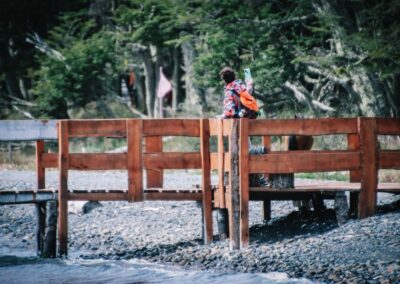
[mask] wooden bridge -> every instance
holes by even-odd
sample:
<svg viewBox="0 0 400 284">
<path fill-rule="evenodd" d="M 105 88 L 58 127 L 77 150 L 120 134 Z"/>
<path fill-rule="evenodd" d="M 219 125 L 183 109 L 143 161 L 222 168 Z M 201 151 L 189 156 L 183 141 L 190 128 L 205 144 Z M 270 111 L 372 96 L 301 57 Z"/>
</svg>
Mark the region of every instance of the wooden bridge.
<svg viewBox="0 0 400 284">
<path fill-rule="evenodd" d="M 378 148 L 378 135 L 400 135 L 400 119 L 380 118 L 328 118 L 323 119 L 283 120 L 268 120 L 169 119 L 67 120 L 42 122 L 38 121 L 0 121 L 0 140 L 36 140 L 36 155 L 37 189 L 28 191 L 0 190 L 0 204 L 21 203 L 31 202 L 43 205 L 47 201 L 58 199 L 58 238 L 60 255 L 67 255 L 68 217 L 68 201 L 79 200 L 140 202 L 144 200 L 193 200 L 202 201 L 205 243 L 210 243 L 213 237 L 212 210 L 216 208 L 228 209 L 229 218 L 230 248 L 235 249 L 247 246 L 249 242 L 249 200 L 264 200 L 264 216 L 270 215 L 270 200 L 290 200 L 311 198 L 313 193 L 346 191 L 350 191 L 350 209 L 355 210 L 361 219 L 375 214 L 378 191 L 400 193 L 400 183 L 378 183 L 378 169 L 400 169 L 400 148 L 395 150 L 387 150 Z M 347 135 L 347 150 L 301 151 L 275 151 L 260 155 L 249 155 L 249 136 L 261 136 L 264 145 L 270 146 L 271 136 L 298 135 L 339 135 Z M 267 173 L 271 174 L 326 171 L 350 171 L 350 181 L 346 183 L 304 185 L 288 189 L 275 189 L 267 187 L 249 187 L 249 173 Z M 126 170 L 128 175 L 128 188 L 119 190 L 79 190 L 69 191 L 68 186 L 68 170 Z M 70 139 L 77 137 L 110 137 L 123 138 L 128 149 L 123 153 L 70 153 Z M 199 187 L 180 190 L 164 188 L 163 183 L 164 170 L 171 169 L 201 169 L 202 182 Z M 167 136 L 177 136 L 198 137 L 200 144 L 200 152 L 164 152 L 162 138 Z M 57 168 L 59 172 L 59 192 L 46 190 L 45 181 L 45 168 Z M 44 148 L 44 140 L 58 139 L 58 153 L 45 153 Z M 210 152 L 210 137 L 216 137 L 218 148 L 216 152 Z M 211 170 L 218 171 L 218 185 L 211 186 Z M 41 214 L 38 223 L 42 224 L 37 235 L 43 234 L 44 210 L 40 210 Z M 229 148 L 224 150 L 224 136 L 229 142 Z M 143 175 L 144 170 L 147 185 L 145 189 Z M 228 181 L 224 181 L 225 173 L 229 173 Z"/>
</svg>

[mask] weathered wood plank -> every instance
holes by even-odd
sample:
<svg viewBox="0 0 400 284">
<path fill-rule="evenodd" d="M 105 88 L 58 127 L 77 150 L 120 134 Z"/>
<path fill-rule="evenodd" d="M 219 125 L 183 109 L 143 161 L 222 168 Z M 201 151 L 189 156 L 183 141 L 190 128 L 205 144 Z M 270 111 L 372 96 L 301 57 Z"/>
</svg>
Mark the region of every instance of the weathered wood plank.
<svg viewBox="0 0 400 284">
<path fill-rule="evenodd" d="M 384 151 L 379 151 L 379 168 L 382 169 L 400 169 L 400 150 L 382 150 Z"/>
<path fill-rule="evenodd" d="M 147 136 L 149 137 L 145 137 L 145 153 L 158 153 L 163 151 L 163 146 L 162 137 L 160 136 Z M 146 170 L 147 187 L 163 187 L 163 171 L 164 170 L 161 169 L 157 170 Z"/>
<path fill-rule="evenodd" d="M 271 173 L 282 173 L 305 172 L 318 172 L 329 171 L 352 170 L 358 170 L 361 165 L 361 160 L 360 153 L 356 151 L 288 151 L 284 152 L 274 152 L 264 155 L 249 155 L 249 169 L 250 173 L 262 173 L 266 172 Z"/>
<path fill-rule="evenodd" d="M 22 141 L 45 140 L 57 140 L 57 120 L 2 120 L 0 123 L 0 141 Z"/>
<path fill-rule="evenodd" d="M 69 120 L 70 125 L 69 126 L 69 136 L 72 137 L 126 137 L 126 125 L 125 120 L 119 119 L 121 120 L 109 119 L 103 119 L 99 120 Z"/>
<path fill-rule="evenodd" d="M 200 125 L 198 119 L 152 119 L 148 120 L 143 120 L 143 136 L 185 136 L 200 137 Z"/>
<path fill-rule="evenodd" d="M 201 158 L 200 153 L 196 152 L 163 152 L 161 153 L 147 153 L 143 154 L 143 160 L 144 168 L 147 169 L 159 170 L 164 169 L 201 169 Z"/>
<path fill-rule="evenodd" d="M 128 192 L 72 192 L 70 193 L 69 194 L 69 200 L 76 201 L 124 201 L 128 199 Z"/>
<path fill-rule="evenodd" d="M 155 191 L 147 190 L 146 190 L 144 194 L 144 199 L 147 200 L 151 200 L 155 201 L 155 200 L 176 201 L 192 200 L 195 201 L 202 201 L 203 197 L 203 196 L 202 192 L 178 191 L 180 192 L 172 191 L 161 191 L 153 190 Z"/>
<path fill-rule="evenodd" d="M 229 137 L 229 149 L 231 160 L 231 167 L 229 173 L 229 191 L 228 195 L 230 200 L 228 209 L 229 215 L 229 222 L 230 244 L 230 249 L 240 249 L 240 192 L 239 169 L 239 120 L 235 119 L 231 119 L 232 123 L 231 134 Z"/>
<path fill-rule="evenodd" d="M 240 120 L 239 133 L 239 177 L 240 199 L 240 247 L 243 248 L 249 246 L 249 137 L 248 133 L 249 119 L 245 118 Z"/>
<path fill-rule="evenodd" d="M 143 129 L 142 120 L 136 119 L 131 119 L 126 121 L 127 137 L 127 152 L 126 167 L 128 171 L 128 202 L 134 202 L 143 201 L 143 173 L 142 146 L 143 142 L 142 137 Z"/>
<path fill-rule="evenodd" d="M 218 134 L 218 121 L 220 121 L 220 119 L 209 119 L 210 136 L 217 136 Z"/>
<path fill-rule="evenodd" d="M 377 132 L 378 135 L 400 135 L 400 119 L 398 118 L 376 118 Z"/>
<path fill-rule="evenodd" d="M 69 157 L 69 121 L 60 121 L 58 125 L 58 134 L 59 156 L 58 160 L 60 165 L 58 166 L 59 172 L 59 190 L 58 195 L 59 211 L 58 228 L 59 250 L 59 255 L 63 256 L 68 254 L 68 179 Z"/>
<path fill-rule="evenodd" d="M 347 137 L 348 146 L 348 150 L 359 151 L 360 151 L 360 137 L 358 133 L 356 134 L 348 134 Z M 355 215 L 358 213 L 358 192 L 354 193 L 355 192 L 351 192 L 350 195 L 350 214 Z M 357 169 L 359 170 L 351 170 L 350 173 L 350 182 L 361 182 L 361 169 Z"/>
<path fill-rule="evenodd" d="M 281 120 L 283 119 L 271 120 L 263 119 L 251 120 L 249 124 L 249 135 L 256 135 L 260 136 L 271 135 L 313 135 L 342 134 L 357 133 L 357 119 L 353 118 L 321 118 L 319 119 L 300 119 L 302 120 L 295 119 Z"/>
<path fill-rule="evenodd" d="M 37 185 L 37 189 L 41 189 L 45 188 L 45 168 L 43 164 L 44 143 L 44 141 L 42 140 L 37 140 L 36 143 L 36 173 Z"/>
<path fill-rule="evenodd" d="M 75 153 L 69 155 L 69 169 L 82 170 L 110 170 L 127 169 L 127 159 L 128 153 Z"/>
<path fill-rule="evenodd" d="M 218 186 L 217 193 L 219 202 L 218 207 L 219 208 L 226 208 L 224 187 L 225 183 L 224 179 L 225 177 L 225 153 L 223 137 L 223 122 L 224 122 L 221 118 L 217 123 L 217 128 L 218 132 L 217 137 L 217 158 L 218 180 Z"/>
<path fill-rule="evenodd" d="M 209 123 L 207 119 L 200 119 L 200 141 L 201 157 L 202 179 L 202 186 L 203 198 L 202 203 L 203 209 L 204 231 L 204 240 L 206 244 L 212 243 L 213 237 L 213 233 L 212 210 L 212 202 L 211 179 L 210 154 L 210 136 Z"/>
<path fill-rule="evenodd" d="M 376 124 L 376 120 L 372 118 L 359 118 L 359 124 L 361 143 L 362 168 L 361 189 L 359 197 L 359 203 L 358 214 L 359 218 L 366 218 L 375 214 L 377 197 L 378 171 L 378 150 L 377 145 Z"/>
</svg>

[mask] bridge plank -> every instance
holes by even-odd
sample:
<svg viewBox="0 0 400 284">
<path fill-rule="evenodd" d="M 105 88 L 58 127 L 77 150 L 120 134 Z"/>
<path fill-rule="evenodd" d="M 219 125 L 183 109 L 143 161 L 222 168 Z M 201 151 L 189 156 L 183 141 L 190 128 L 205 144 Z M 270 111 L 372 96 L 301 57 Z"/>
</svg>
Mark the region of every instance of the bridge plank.
<svg viewBox="0 0 400 284">
<path fill-rule="evenodd" d="M 120 119 L 119 120 L 113 119 L 100 119 L 98 120 L 69 120 L 70 125 L 69 126 L 69 136 L 72 137 L 126 137 L 126 120 Z"/>
<path fill-rule="evenodd" d="M 143 120 L 143 136 L 185 136 L 200 137 L 200 123 L 198 119 L 149 119 L 147 120 Z"/>
<path fill-rule="evenodd" d="M 143 160 L 144 168 L 147 169 L 159 170 L 164 169 L 201 169 L 201 158 L 200 153 L 196 152 L 164 152 L 162 153 L 147 153 L 143 154 Z"/>
<path fill-rule="evenodd" d="M 46 140 L 57 140 L 57 120 L 0 120 L 0 141 L 23 141 Z"/>
<path fill-rule="evenodd" d="M 382 169 L 399 169 L 400 171 L 400 150 L 382 150 L 384 151 L 379 151 L 379 168 Z"/>
<path fill-rule="evenodd" d="M 400 135 L 400 119 L 398 118 L 376 118 L 377 132 L 378 135 Z"/>
</svg>

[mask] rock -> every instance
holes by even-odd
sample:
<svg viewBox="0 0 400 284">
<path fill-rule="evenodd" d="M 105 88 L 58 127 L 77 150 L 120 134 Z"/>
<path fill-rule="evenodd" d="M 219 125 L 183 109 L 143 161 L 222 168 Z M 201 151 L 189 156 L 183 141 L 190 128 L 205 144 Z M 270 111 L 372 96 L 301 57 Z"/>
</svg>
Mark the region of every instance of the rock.
<svg viewBox="0 0 400 284">
<path fill-rule="evenodd" d="M 85 203 L 82 208 L 82 214 L 87 214 L 89 213 L 96 208 L 102 207 L 102 204 L 100 202 L 96 201 L 89 201 Z"/>
</svg>

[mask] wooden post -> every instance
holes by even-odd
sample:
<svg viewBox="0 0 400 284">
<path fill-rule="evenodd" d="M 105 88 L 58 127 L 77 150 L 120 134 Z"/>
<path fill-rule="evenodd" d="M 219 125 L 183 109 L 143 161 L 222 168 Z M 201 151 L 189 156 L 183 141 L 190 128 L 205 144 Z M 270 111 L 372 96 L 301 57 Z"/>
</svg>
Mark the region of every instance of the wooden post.
<svg viewBox="0 0 400 284">
<path fill-rule="evenodd" d="M 37 241 L 37 255 L 42 257 L 43 253 L 45 236 L 46 218 L 46 202 L 36 202 L 35 205 L 37 221 L 36 239 Z"/>
<path fill-rule="evenodd" d="M 241 248 L 249 246 L 249 131 L 249 121 L 246 117 L 240 120 L 239 143 L 239 170 L 240 204 L 240 246 Z"/>
<path fill-rule="evenodd" d="M 218 180 L 219 208 L 226 208 L 225 197 L 225 192 L 224 188 L 225 188 L 224 178 L 225 174 L 224 159 L 225 153 L 223 137 L 223 121 L 224 120 L 220 119 L 217 124 L 218 130 L 217 140 L 218 146 L 217 144 L 218 152 Z"/>
<path fill-rule="evenodd" d="M 360 151 L 360 138 L 359 134 L 349 134 L 347 135 L 348 145 L 348 150 L 353 150 Z M 350 214 L 352 215 L 356 215 L 357 213 L 359 193 L 357 192 L 350 192 Z M 354 170 L 350 171 L 350 182 L 361 182 L 361 169 L 359 170 Z"/>
<path fill-rule="evenodd" d="M 269 199 L 264 199 L 262 202 L 262 214 L 264 222 L 265 222 L 271 219 L 271 200 Z M 271 143 L 271 136 L 263 136 L 262 138 L 262 142 L 263 146 L 267 149 L 267 152 L 270 152 L 272 150 Z M 265 179 L 269 180 L 269 175 L 268 173 L 264 173 L 264 175 Z"/>
<path fill-rule="evenodd" d="M 239 169 L 239 120 L 233 118 L 231 133 L 229 137 L 229 149 L 231 160 L 229 175 L 229 210 L 229 222 L 230 244 L 230 249 L 240 249 L 240 192 Z"/>
<path fill-rule="evenodd" d="M 163 186 L 163 171 L 164 170 L 161 169 L 157 170 L 146 170 L 147 189 L 148 188 L 162 188 Z M 148 153 L 156 153 L 164 151 L 163 150 L 162 136 L 149 136 L 145 138 L 145 152 Z"/>
<path fill-rule="evenodd" d="M 226 208 L 225 191 L 225 152 L 223 130 L 223 122 L 224 122 L 221 118 L 217 123 L 217 138 L 218 172 L 218 189 L 216 193 L 218 196 L 219 204 L 215 204 L 215 207 L 218 207 L 217 211 L 217 215 L 218 231 L 220 240 L 225 240 L 229 235 L 229 216 L 228 212 Z"/>
<path fill-rule="evenodd" d="M 377 141 L 376 120 L 373 118 L 359 118 L 359 130 L 361 142 L 361 148 L 360 146 L 362 163 L 361 190 L 359 200 L 359 205 L 358 212 L 359 218 L 366 218 L 375 214 L 376 208 L 377 195 L 378 173 L 378 157 Z"/>
<path fill-rule="evenodd" d="M 142 161 L 143 157 L 142 152 L 142 120 L 138 119 L 130 119 L 126 121 L 127 137 L 127 159 L 128 181 L 128 202 L 134 202 L 143 201 L 143 170 Z"/>
<path fill-rule="evenodd" d="M 57 222 L 57 202 L 55 201 L 48 201 L 47 204 L 47 212 L 45 235 L 44 242 L 44 246 L 42 252 L 42 257 L 49 258 L 49 257 L 53 258 L 56 257 L 56 244 Z"/>
<path fill-rule="evenodd" d="M 210 151 L 210 141 L 209 143 L 210 135 L 209 123 L 208 119 L 200 119 L 200 131 L 201 153 L 202 177 L 203 203 L 203 209 L 204 231 L 204 240 L 206 244 L 212 243 L 213 235 L 212 209 L 212 202 L 211 179 Z"/>
<path fill-rule="evenodd" d="M 36 143 L 36 171 L 37 185 L 37 189 L 44 189 L 45 187 L 45 169 L 43 166 L 43 157 L 42 159 L 44 152 L 44 141 L 42 140 L 37 140 Z"/>
<path fill-rule="evenodd" d="M 69 158 L 69 122 L 65 120 L 58 122 L 58 131 L 59 159 L 58 161 L 59 165 L 59 191 L 58 195 L 59 209 L 58 229 L 59 243 L 59 256 L 66 256 L 68 253 L 68 180 Z"/>
</svg>

